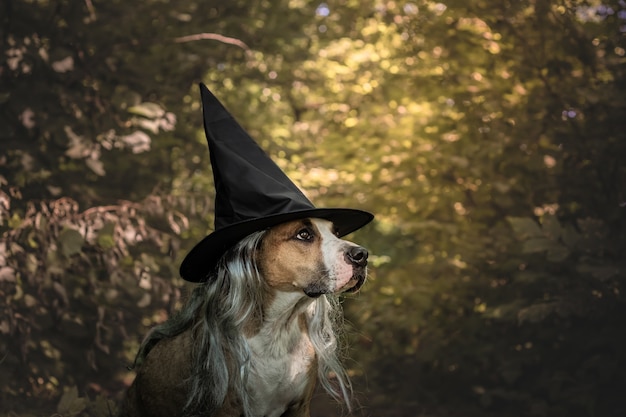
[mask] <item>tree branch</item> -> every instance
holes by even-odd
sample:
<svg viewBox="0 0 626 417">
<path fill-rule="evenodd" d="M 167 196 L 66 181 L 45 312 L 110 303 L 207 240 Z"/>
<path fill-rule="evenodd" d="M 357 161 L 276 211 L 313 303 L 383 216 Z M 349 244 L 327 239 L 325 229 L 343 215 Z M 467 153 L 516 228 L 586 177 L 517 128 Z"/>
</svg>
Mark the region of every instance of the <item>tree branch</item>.
<svg viewBox="0 0 626 417">
<path fill-rule="evenodd" d="M 251 50 L 244 42 L 238 39 L 230 37 L 215 33 L 198 33 L 200 34 L 189 35 L 181 37 L 176 38 L 173 40 L 177 43 L 182 43 L 195 41 L 202 40 L 215 40 L 226 44 L 230 44 L 239 47 L 247 51 Z"/>
</svg>

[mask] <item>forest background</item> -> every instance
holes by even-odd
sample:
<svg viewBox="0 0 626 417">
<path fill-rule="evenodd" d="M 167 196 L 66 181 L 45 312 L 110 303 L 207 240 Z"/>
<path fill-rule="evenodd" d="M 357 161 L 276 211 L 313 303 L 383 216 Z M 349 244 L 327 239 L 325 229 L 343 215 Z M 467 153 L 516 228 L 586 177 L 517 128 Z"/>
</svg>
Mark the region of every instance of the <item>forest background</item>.
<svg viewBox="0 0 626 417">
<path fill-rule="evenodd" d="M 196 83 L 203 81 L 318 206 L 353 206 L 376 213 L 376 222 L 351 237 L 372 251 L 370 279 L 359 295 L 345 299 L 349 366 L 362 416 L 626 416 L 626 306 L 625 302 L 626 234 L 626 5 L 625 1 L 535 0 L 416 1 L 298 0 L 224 1 L 2 0 L 0 18 L 0 414 L 8 416 L 109 416 L 134 374 L 126 369 L 146 331 L 176 309 L 187 290 L 177 271 L 183 255 L 212 228 L 213 188 Z M 315 415 L 341 415 L 320 393 L 314 400 Z"/>
</svg>

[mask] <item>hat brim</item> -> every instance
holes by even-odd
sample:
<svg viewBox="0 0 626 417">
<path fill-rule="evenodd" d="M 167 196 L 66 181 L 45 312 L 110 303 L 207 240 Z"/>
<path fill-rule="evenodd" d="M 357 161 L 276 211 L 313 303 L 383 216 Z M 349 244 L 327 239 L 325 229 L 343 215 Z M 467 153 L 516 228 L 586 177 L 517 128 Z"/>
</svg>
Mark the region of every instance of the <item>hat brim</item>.
<svg viewBox="0 0 626 417">
<path fill-rule="evenodd" d="M 289 221 L 306 218 L 319 218 L 329 220 L 334 224 L 337 234 L 341 237 L 353 232 L 371 222 L 374 217 L 371 213 L 355 209 L 339 208 L 314 208 L 305 210 L 277 214 L 235 223 L 215 231 L 196 244 L 184 259 L 180 268 L 180 274 L 183 279 L 192 282 L 202 282 L 207 280 L 209 275 L 213 270 L 224 253 L 242 239 L 252 233 Z"/>
</svg>

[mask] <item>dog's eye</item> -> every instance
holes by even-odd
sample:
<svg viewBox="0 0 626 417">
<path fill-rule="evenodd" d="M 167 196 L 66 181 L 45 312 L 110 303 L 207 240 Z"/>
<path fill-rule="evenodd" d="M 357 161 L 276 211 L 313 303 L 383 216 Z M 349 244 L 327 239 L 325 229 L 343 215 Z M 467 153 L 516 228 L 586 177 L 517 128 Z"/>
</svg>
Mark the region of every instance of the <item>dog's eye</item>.
<svg viewBox="0 0 626 417">
<path fill-rule="evenodd" d="M 304 229 L 299 230 L 296 235 L 296 239 L 304 241 L 309 241 L 313 239 L 313 235 L 309 229 L 308 228 L 304 228 Z"/>
</svg>

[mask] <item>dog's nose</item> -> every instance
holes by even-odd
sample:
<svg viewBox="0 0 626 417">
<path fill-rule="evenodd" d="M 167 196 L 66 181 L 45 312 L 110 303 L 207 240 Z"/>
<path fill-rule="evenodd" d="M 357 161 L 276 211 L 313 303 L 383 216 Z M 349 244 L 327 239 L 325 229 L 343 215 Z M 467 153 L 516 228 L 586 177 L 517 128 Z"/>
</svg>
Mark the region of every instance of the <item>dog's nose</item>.
<svg viewBox="0 0 626 417">
<path fill-rule="evenodd" d="M 347 258 L 348 258 L 349 262 L 357 266 L 367 266 L 368 252 L 365 248 L 358 246 L 354 246 L 349 249 L 346 254 Z"/>
</svg>

